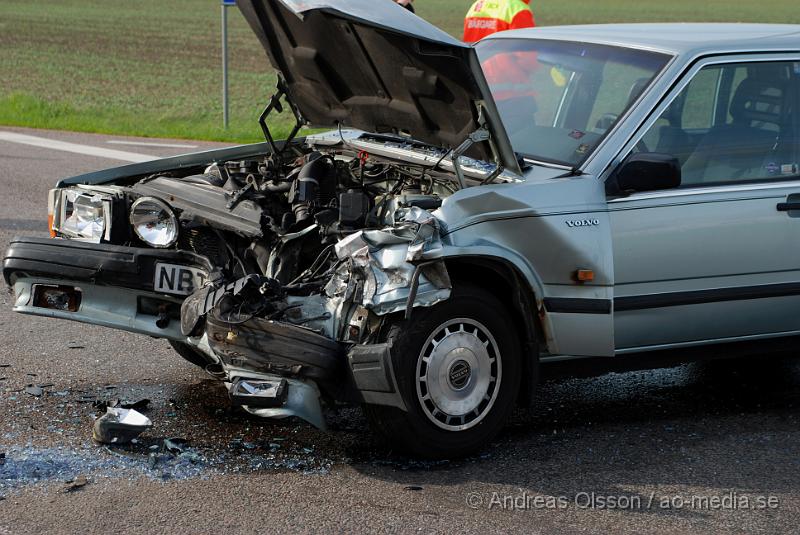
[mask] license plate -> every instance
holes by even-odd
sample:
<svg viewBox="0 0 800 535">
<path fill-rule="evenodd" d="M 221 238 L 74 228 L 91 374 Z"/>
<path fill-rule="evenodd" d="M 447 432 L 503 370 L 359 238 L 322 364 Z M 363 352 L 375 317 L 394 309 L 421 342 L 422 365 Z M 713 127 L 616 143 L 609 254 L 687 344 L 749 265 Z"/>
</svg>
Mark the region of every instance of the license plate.
<svg viewBox="0 0 800 535">
<path fill-rule="evenodd" d="M 204 285 L 207 275 L 204 271 L 191 267 L 179 265 L 163 263 L 156 263 L 155 267 L 154 284 L 154 290 L 158 292 L 182 295 L 189 295 Z"/>
</svg>

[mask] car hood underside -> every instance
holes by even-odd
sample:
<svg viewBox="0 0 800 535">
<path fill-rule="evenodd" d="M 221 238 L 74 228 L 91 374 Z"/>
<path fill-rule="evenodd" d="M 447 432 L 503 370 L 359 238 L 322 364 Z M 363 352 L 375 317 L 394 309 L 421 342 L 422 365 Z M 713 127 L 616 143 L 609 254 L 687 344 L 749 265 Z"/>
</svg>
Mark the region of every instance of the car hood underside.
<svg viewBox="0 0 800 535">
<path fill-rule="evenodd" d="M 288 95 L 309 125 L 317 127 L 348 126 L 371 132 L 401 134 L 442 147 L 455 147 L 482 126 L 489 130 L 492 142 L 475 144 L 470 154 L 486 161 L 496 160 L 507 169 L 517 172 L 518 164 L 500 120 L 474 49 L 390 1 L 360 0 L 238 0 L 239 7 L 265 49 L 272 65 L 285 80 Z"/>
</svg>

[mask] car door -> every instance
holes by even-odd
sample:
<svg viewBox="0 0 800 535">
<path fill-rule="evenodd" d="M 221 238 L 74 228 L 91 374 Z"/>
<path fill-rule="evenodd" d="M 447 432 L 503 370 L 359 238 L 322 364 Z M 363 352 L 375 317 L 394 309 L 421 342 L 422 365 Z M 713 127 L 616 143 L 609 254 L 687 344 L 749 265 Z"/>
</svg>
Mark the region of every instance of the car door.
<svg viewBox="0 0 800 535">
<path fill-rule="evenodd" d="M 616 353 L 799 333 L 800 327 L 800 183 L 798 146 L 800 118 L 800 56 L 773 56 L 712 58 L 696 64 L 631 141 L 632 152 L 657 152 L 675 155 L 681 164 L 682 186 L 667 190 L 635 193 L 608 200 L 612 236 L 615 281 L 614 328 Z"/>
</svg>

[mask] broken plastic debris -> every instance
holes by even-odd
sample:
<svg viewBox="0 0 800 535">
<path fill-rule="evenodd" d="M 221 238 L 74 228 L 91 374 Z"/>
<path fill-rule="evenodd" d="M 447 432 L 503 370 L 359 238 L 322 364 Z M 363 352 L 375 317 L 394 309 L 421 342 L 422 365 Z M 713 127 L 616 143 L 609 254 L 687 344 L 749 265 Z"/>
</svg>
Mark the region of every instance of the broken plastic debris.
<svg viewBox="0 0 800 535">
<path fill-rule="evenodd" d="M 144 411 L 149 408 L 150 400 L 146 398 L 133 402 L 123 401 L 119 399 L 103 400 L 98 400 L 93 403 L 94 406 L 101 409 L 105 409 L 111 407 L 126 409 L 133 409 L 139 411 Z"/>
<path fill-rule="evenodd" d="M 122 408 L 129 409 L 133 409 L 139 411 L 143 411 L 149 409 L 150 400 L 146 398 L 133 402 L 120 402 L 119 405 Z"/>
<path fill-rule="evenodd" d="M 65 492 L 73 492 L 83 487 L 88 484 L 88 480 L 84 475 L 79 475 L 72 480 L 66 482 L 64 489 Z"/>
<path fill-rule="evenodd" d="M 173 454 L 177 455 L 185 451 L 188 446 L 188 440 L 181 438 L 170 438 L 164 440 L 164 449 L 169 452 Z"/>
<path fill-rule="evenodd" d="M 39 397 L 43 395 L 43 390 L 42 388 L 37 386 L 30 385 L 26 387 L 25 387 L 24 391 L 25 393 L 35 397 Z"/>
<path fill-rule="evenodd" d="M 85 346 L 79 343 L 70 342 L 67 346 L 70 349 L 81 349 L 85 348 Z"/>
<path fill-rule="evenodd" d="M 93 429 L 93 436 L 94 440 L 100 443 L 113 444 L 118 444 L 127 443 L 147 429 L 153 426 L 150 419 L 135 410 L 113 407 L 108 407 L 106 413 L 95 421 Z"/>
</svg>

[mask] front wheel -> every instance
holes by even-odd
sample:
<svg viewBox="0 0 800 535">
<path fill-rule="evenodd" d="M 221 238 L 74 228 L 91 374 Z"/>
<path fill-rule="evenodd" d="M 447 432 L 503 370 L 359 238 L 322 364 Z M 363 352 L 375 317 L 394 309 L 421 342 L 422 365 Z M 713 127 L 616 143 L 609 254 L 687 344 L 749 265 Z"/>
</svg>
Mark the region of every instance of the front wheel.
<svg viewBox="0 0 800 535">
<path fill-rule="evenodd" d="M 409 322 L 395 321 L 388 330 L 387 339 L 392 341 L 398 387 L 408 410 L 368 405 L 365 411 L 373 427 L 392 442 L 417 455 L 430 458 L 458 457 L 473 452 L 490 441 L 502 427 L 514 405 L 520 382 L 520 344 L 506 307 L 490 293 L 477 287 L 466 286 L 454 290 L 450 299 L 431 308 L 416 309 Z"/>
</svg>

